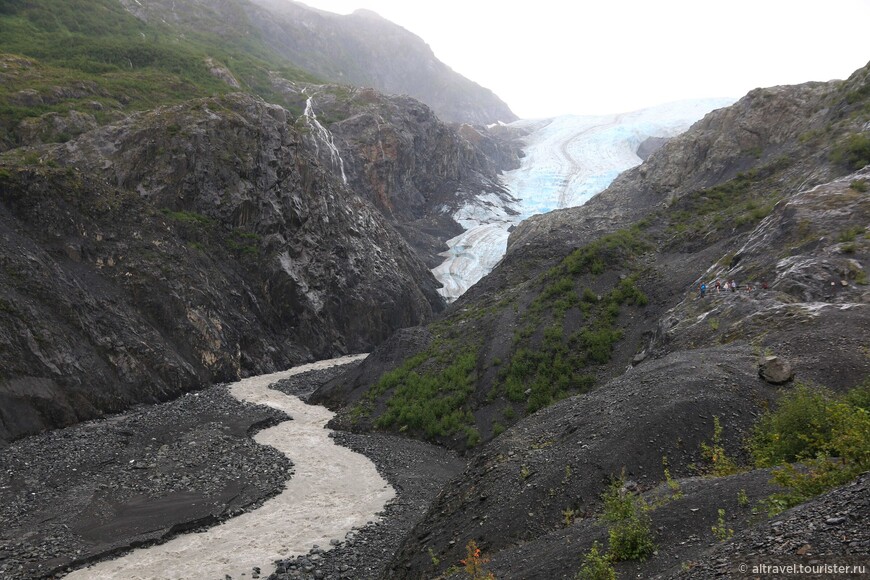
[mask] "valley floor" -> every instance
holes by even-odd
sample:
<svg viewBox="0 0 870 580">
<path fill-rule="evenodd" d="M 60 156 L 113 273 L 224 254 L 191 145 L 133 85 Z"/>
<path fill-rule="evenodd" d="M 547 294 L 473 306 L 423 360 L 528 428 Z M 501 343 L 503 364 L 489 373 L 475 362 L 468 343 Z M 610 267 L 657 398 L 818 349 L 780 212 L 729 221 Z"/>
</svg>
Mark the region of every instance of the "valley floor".
<svg viewBox="0 0 870 580">
<path fill-rule="evenodd" d="M 269 512 L 274 499 L 257 513 L 253 511 L 296 480 L 293 469 L 302 469 L 271 447 L 256 444 L 250 437 L 255 430 L 286 421 L 287 415 L 277 409 L 238 402 L 226 386 L 216 386 L 166 404 L 144 407 L 126 414 L 24 439 L 4 448 L 0 466 L 0 518 L 5 522 L 0 541 L 0 576 L 11 579 L 61 577 L 74 568 L 126 552 L 132 547 L 177 540 L 197 542 L 199 536 L 207 538 L 221 521 L 235 522 Z M 372 456 L 381 474 L 389 480 L 398 495 L 386 508 L 383 519 L 364 515 L 358 523 L 331 515 L 321 518 L 326 523 L 339 519 L 348 529 L 373 519 L 372 523 L 346 537 L 336 531 L 322 543 L 335 550 L 325 559 L 317 548 L 314 553 L 279 565 L 277 577 L 307 573 L 321 577 L 377 578 L 402 537 L 416 521 L 445 481 L 461 470 L 465 463 L 440 448 L 391 436 L 339 434 L 333 438 L 340 446 Z M 228 549 L 192 569 L 185 577 L 231 573 L 234 578 L 265 576 L 276 567 L 269 557 L 257 565 L 248 563 L 243 573 L 226 563 L 234 550 Z M 286 381 L 281 389 L 303 395 L 341 371 L 340 367 L 325 370 L 321 367 Z M 244 545 L 257 543 L 256 535 L 265 535 L 274 522 L 245 531 Z M 284 527 L 301 532 L 303 515 L 318 519 L 316 512 L 285 519 Z M 320 494 L 335 510 L 355 511 L 329 493 Z M 353 476 L 332 478 L 348 487 L 358 487 L 360 467 Z M 136 571 L 144 577 L 157 577 L 160 562 L 151 562 L 151 568 Z M 289 557 L 308 552 L 308 546 L 294 545 L 282 552 Z M 193 558 L 178 553 L 172 566 L 189 566 Z M 115 561 L 105 577 L 129 577 L 130 571 L 114 571 Z M 390 490 L 382 480 L 378 490 L 367 494 L 371 500 Z M 93 577 L 95 568 L 80 570 L 84 577 Z M 248 552 L 240 543 L 237 552 Z M 166 569 L 165 576 L 178 577 Z"/>
</svg>

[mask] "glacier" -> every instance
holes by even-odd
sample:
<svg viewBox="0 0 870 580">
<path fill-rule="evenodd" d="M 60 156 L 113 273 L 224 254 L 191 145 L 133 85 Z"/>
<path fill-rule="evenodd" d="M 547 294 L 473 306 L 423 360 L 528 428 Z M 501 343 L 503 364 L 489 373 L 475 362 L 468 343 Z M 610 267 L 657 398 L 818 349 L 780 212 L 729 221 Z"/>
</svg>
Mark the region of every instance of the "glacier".
<svg viewBox="0 0 870 580">
<path fill-rule="evenodd" d="M 488 193 L 475 197 L 457 210 L 452 217 L 466 231 L 447 241 L 448 250 L 440 254 L 445 260 L 431 271 L 443 286 L 439 291 L 447 301 L 453 301 L 494 268 L 505 253 L 510 229 L 528 217 L 558 209 L 581 205 L 608 186 L 620 173 L 643 162 L 637 154 L 639 146 L 650 137 L 669 138 L 680 134 L 710 111 L 732 104 L 737 99 L 729 98 L 684 100 L 625 113 L 606 115 L 566 115 L 548 119 L 517 121 L 508 125 L 526 133 L 523 142 L 524 157 L 519 168 L 502 174 L 502 181 L 510 195 Z"/>
</svg>

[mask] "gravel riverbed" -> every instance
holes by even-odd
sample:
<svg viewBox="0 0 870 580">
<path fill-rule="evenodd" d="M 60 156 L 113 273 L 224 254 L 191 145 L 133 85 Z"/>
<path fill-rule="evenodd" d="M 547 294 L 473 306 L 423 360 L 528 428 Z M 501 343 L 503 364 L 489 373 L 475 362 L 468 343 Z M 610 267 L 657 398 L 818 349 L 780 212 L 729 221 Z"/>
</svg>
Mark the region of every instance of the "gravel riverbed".
<svg viewBox="0 0 870 580">
<path fill-rule="evenodd" d="M 339 579 L 370 580 L 382 577 L 405 536 L 422 517 L 432 500 L 446 483 L 465 468 L 465 460 L 444 448 L 388 434 L 335 432 L 332 436 L 336 442 L 368 457 L 376 466 L 379 472 L 395 489 L 397 497 L 387 505 L 380 520 L 348 533 L 345 538 L 334 538 L 329 545 L 315 547 L 306 555 L 279 562 L 276 572 L 269 576 L 270 580 L 335 580 Z M 352 368 L 348 365 L 298 375 L 277 383 L 272 387 L 305 400 L 316 388 Z"/>
<path fill-rule="evenodd" d="M 284 413 L 265 407 L 243 404 L 230 395 L 225 386 L 214 386 L 163 404 L 141 407 L 127 413 L 37 435 L 11 443 L 0 454 L 0 576 L 5 579 L 28 579 L 60 576 L 70 569 L 123 552 L 130 547 L 158 542 L 188 530 L 198 529 L 258 507 L 263 501 L 279 492 L 292 473 L 292 462 L 272 448 L 257 444 L 250 438 L 257 430 L 288 419 Z"/>
<path fill-rule="evenodd" d="M 0 578 L 6 579 L 57 578 L 90 562 L 115 557 L 134 547 L 156 543 L 188 531 L 200 531 L 233 516 L 252 510 L 283 489 L 293 470 L 291 460 L 269 447 L 255 443 L 250 437 L 260 429 L 288 419 L 284 412 L 240 402 L 230 395 L 226 386 L 219 385 L 158 405 L 140 407 L 129 412 L 16 441 L 0 451 Z M 389 435 L 334 433 L 334 441 L 369 457 L 398 494 L 386 507 L 381 519 L 298 558 L 280 562 L 273 578 L 376 578 L 383 572 L 406 531 L 420 518 L 443 484 L 464 467 L 464 461 L 441 448 Z M 276 386 L 281 390 L 304 398 L 321 384 L 348 369 L 348 365 L 296 375 Z M 253 569 L 246 577 L 257 577 L 259 572 Z"/>
</svg>

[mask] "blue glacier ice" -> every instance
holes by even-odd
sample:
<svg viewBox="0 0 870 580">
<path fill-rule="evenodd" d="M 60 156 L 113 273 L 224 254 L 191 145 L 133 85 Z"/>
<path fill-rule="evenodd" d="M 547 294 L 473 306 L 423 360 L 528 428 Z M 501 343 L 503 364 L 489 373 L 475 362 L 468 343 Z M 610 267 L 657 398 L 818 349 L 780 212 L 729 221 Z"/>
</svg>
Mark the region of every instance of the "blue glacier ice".
<svg viewBox="0 0 870 580">
<path fill-rule="evenodd" d="M 680 134 L 710 111 L 732 104 L 736 99 L 720 98 L 681 101 L 621 114 L 589 116 L 567 115 L 549 119 L 516 121 L 510 125 L 529 133 L 524 139 L 524 157 L 520 168 L 503 174 L 502 179 L 511 196 L 488 194 L 477 197 L 458 210 L 453 217 L 466 231 L 447 242 L 449 250 L 441 254 L 446 260 L 432 271 L 443 286 L 439 291 L 449 301 L 454 300 L 495 267 L 506 251 L 509 227 L 531 216 L 563 208 L 579 206 L 604 189 L 622 172 L 641 163 L 636 150 L 649 137 L 669 138 Z"/>
</svg>

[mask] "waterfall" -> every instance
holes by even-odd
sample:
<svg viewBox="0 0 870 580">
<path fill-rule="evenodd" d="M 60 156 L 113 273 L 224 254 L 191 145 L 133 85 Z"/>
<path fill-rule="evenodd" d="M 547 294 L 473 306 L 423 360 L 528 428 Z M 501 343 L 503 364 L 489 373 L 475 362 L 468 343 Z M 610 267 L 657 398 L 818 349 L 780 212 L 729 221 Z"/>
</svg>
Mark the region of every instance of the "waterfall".
<svg viewBox="0 0 870 580">
<path fill-rule="evenodd" d="M 344 168 L 344 162 L 334 142 L 333 135 L 318 121 L 313 109 L 313 97 L 309 96 L 306 101 L 306 105 L 304 115 L 308 124 L 313 131 L 316 151 L 319 155 L 319 143 L 325 144 L 329 150 L 330 160 L 333 166 L 338 166 L 340 170 L 343 182 L 347 185 L 347 180 Z"/>
</svg>

